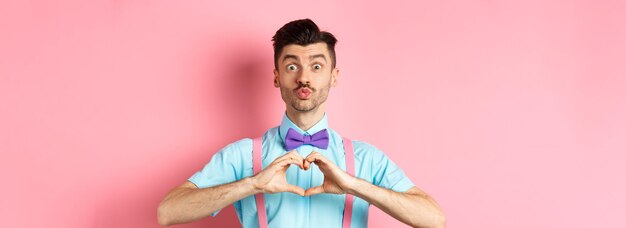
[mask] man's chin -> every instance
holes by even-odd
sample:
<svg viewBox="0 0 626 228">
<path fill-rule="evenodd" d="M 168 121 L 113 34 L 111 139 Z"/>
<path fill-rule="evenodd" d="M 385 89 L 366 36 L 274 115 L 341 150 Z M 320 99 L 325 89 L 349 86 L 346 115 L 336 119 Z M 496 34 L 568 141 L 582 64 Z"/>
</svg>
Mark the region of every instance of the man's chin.
<svg viewBox="0 0 626 228">
<path fill-rule="evenodd" d="M 299 112 L 308 112 L 313 110 L 317 107 L 316 106 L 310 105 L 305 105 L 293 104 L 292 107 L 295 110 Z"/>
</svg>

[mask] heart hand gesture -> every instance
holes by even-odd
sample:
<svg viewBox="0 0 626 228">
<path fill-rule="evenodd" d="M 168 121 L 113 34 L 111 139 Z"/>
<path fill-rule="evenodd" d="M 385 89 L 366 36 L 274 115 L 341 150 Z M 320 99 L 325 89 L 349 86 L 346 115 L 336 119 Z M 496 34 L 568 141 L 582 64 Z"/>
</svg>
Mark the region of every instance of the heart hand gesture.
<svg viewBox="0 0 626 228">
<path fill-rule="evenodd" d="M 304 159 L 304 168 L 309 169 L 311 163 L 315 163 L 319 167 L 320 171 L 324 174 L 324 180 L 322 185 L 311 188 L 306 190 L 304 194 L 306 196 L 323 193 L 342 194 L 346 193 L 350 190 L 357 180 L 355 177 L 347 173 L 325 157 L 321 154 L 314 151 Z"/>
<path fill-rule="evenodd" d="M 304 197 L 305 190 L 303 188 L 293 185 L 287 183 L 286 176 L 286 172 L 291 164 L 298 165 L 302 169 L 304 169 L 304 159 L 293 149 L 292 151 L 282 156 L 277 158 L 267 167 L 253 177 L 255 185 L 255 187 L 263 193 L 268 193 L 291 192 Z"/>
</svg>

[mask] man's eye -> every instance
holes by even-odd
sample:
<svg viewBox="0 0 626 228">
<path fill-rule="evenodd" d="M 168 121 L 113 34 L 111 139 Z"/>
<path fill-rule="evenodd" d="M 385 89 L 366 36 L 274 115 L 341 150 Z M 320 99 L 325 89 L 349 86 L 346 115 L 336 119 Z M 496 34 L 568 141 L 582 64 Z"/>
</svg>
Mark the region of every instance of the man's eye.
<svg viewBox="0 0 626 228">
<path fill-rule="evenodd" d="M 322 68 L 321 64 L 315 64 L 313 65 L 313 69 L 314 69 L 318 70 Z"/>
<path fill-rule="evenodd" d="M 299 69 L 298 68 L 296 65 L 292 64 L 291 64 L 287 66 L 287 69 L 291 71 L 295 71 Z"/>
</svg>

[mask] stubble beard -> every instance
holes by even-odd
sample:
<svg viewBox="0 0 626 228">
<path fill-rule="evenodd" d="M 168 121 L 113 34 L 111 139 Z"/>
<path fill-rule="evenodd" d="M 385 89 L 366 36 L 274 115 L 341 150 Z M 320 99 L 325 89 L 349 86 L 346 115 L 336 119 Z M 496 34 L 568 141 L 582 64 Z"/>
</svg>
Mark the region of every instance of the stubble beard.
<svg viewBox="0 0 626 228">
<path fill-rule="evenodd" d="M 299 112 L 308 112 L 316 109 L 323 103 L 327 100 L 328 95 L 330 88 L 330 83 L 325 87 L 321 88 L 317 90 L 308 86 L 300 86 L 293 90 L 287 88 L 281 87 L 281 95 L 283 100 L 295 110 Z M 304 87 L 306 87 L 312 90 L 312 97 L 306 100 L 302 100 L 297 97 L 297 90 Z M 319 94 L 316 93 L 319 91 Z"/>
</svg>

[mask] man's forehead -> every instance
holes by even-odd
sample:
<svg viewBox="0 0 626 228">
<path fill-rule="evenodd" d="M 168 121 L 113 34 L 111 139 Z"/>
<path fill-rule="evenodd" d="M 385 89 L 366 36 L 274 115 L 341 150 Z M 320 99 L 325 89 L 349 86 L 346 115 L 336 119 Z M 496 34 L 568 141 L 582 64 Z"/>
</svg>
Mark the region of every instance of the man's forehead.
<svg viewBox="0 0 626 228">
<path fill-rule="evenodd" d="M 310 56 L 313 56 L 321 54 L 328 57 L 329 53 L 326 43 L 322 42 L 315 43 L 306 45 L 291 44 L 284 46 L 281 55 L 281 59 L 288 55 L 303 58 Z"/>
</svg>

